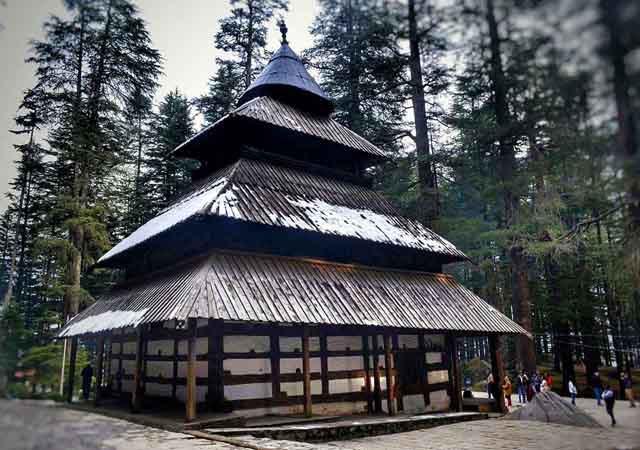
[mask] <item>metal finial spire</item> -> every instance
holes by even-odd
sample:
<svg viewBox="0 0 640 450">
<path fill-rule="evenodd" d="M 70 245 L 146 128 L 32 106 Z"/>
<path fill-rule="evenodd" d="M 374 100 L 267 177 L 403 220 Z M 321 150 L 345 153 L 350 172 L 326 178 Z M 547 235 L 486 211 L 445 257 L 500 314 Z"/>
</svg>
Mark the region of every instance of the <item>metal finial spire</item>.
<svg viewBox="0 0 640 450">
<path fill-rule="evenodd" d="M 280 31 L 282 35 L 282 40 L 281 42 L 283 45 L 288 43 L 286 36 L 288 29 L 283 18 L 278 23 Z"/>
</svg>

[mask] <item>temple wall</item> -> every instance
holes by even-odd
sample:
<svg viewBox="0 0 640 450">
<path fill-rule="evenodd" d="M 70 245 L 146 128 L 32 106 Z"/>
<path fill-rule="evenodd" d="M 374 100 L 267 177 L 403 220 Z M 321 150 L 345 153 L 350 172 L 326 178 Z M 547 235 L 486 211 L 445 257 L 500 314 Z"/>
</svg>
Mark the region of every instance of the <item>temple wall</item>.
<svg viewBox="0 0 640 450">
<path fill-rule="evenodd" d="M 232 403 L 234 409 L 247 415 L 286 414 L 302 412 L 304 396 L 302 346 L 302 337 L 293 335 L 273 335 L 275 328 L 248 328 L 249 333 L 240 335 L 241 325 L 235 325 L 234 332 L 220 337 L 223 358 L 221 368 L 224 378 L 222 389 L 224 400 Z M 367 412 L 367 368 L 372 392 L 375 386 L 374 365 L 377 358 L 382 405 L 386 412 L 386 375 L 383 336 L 370 336 L 366 346 L 361 335 L 328 335 L 324 337 L 314 336 L 309 337 L 312 405 L 315 414 L 347 414 Z M 425 335 L 423 342 L 421 335 L 406 333 L 393 336 L 393 372 L 401 352 L 408 352 L 412 355 L 423 355 L 428 384 L 432 390 L 426 393 L 400 387 L 403 394 L 400 401 L 403 412 L 412 413 L 449 409 L 450 399 L 447 393 L 449 378 L 446 356 L 443 352 L 444 336 Z M 157 337 L 151 335 L 145 342 L 145 356 L 143 363 L 145 396 L 171 398 L 184 403 L 187 371 L 188 340 L 172 338 L 172 323 L 164 324 L 165 332 Z M 122 370 L 121 385 L 122 392 L 132 392 L 135 367 L 136 335 L 132 330 L 114 335 L 110 348 L 110 382 L 113 390 L 119 390 L 117 371 Z M 210 357 L 207 322 L 200 321 L 196 341 L 196 356 L 197 402 L 207 402 Z M 403 378 L 396 373 L 398 383 Z M 425 394 L 430 401 L 425 406 Z"/>
</svg>

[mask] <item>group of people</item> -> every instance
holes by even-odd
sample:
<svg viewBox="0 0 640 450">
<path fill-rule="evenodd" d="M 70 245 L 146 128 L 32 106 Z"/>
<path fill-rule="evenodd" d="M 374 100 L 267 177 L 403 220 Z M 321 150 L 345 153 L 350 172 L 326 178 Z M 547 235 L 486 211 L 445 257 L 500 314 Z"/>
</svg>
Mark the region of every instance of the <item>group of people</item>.
<svg viewBox="0 0 640 450">
<path fill-rule="evenodd" d="M 546 391 L 551 389 L 553 385 L 553 379 L 550 373 L 546 373 L 542 375 L 536 372 L 530 376 L 523 369 L 515 379 L 515 387 L 518 394 L 518 404 L 524 404 L 530 401 L 538 393 Z M 513 392 L 513 384 L 509 376 L 506 374 L 499 388 L 503 395 L 507 406 L 512 407 L 511 396 Z M 497 385 L 491 372 L 487 377 L 487 392 L 489 398 L 496 398 Z"/>
</svg>

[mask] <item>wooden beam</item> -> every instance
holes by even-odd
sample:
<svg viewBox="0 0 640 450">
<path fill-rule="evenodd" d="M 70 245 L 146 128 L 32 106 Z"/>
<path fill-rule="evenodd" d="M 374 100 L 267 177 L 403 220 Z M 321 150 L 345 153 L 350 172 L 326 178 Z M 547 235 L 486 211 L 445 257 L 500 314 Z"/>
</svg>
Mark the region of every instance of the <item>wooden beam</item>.
<svg viewBox="0 0 640 450">
<path fill-rule="evenodd" d="M 196 418 L 197 391 L 196 376 L 196 337 L 197 321 L 194 319 L 188 319 L 188 329 L 193 332 L 188 339 L 187 372 L 186 399 L 185 403 L 186 411 L 186 422 L 193 422 Z"/>
<path fill-rule="evenodd" d="M 421 384 L 424 402 L 426 408 L 430 403 L 429 385 L 428 376 L 428 372 L 426 358 L 426 352 L 425 337 L 424 332 L 419 332 L 418 338 L 419 348 L 420 353 L 422 360 L 420 367 L 423 369 L 420 375 L 421 379 Z"/>
<path fill-rule="evenodd" d="M 71 343 L 69 365 L 68 379 L 67 381 L 68 385 L 67 392 L 67 402 L 71 403 L 73 399 L 76 363 L 78 343 L 78 336 L 71 337 Z"/>
<path fill-rule="evenodd" d="M 172 394 L 171 396 L 174 401 L 177 397 L 177 386 L 176 381 L 178 377 L 178 359 L 179 343 L 179 339 L 173 339 L 173 358 L 172 363 L 173 361 L 172 370 Z"/>
<path fill-rule="evenodd" d="M 392 340 L 391 334 L 385 334 L 384 337 L 385 364 L 385 368 L 387 389 L 387 406 L 389 415 L 393 416 L 397 414 L 397 406 L 395 400 L 395 385 L 393 373 L 393 363 Z"/>
<path fill-rule="evenodd" d="M 508 412 L 506 405 L 504 396 L 502 393 L 501 386 L 505 375 L 502 354 L 502 344 L 500 336 L 496 335 L 489 335 L 489 347 L 495 388 L 494 393 L 496 397 L 496 406 L 497 412 L 506 413 Z"/>
<path fill-rule="evenodd" d="M 328 363 L 327 336 L 324 331 L 320 336 L 320 351 L 321 373 L 321 381 L 322 397 L 329 397 L 329 378 Z"/>
<path fill-rule="evenodd" d="M 111 337 L 112 335 L 110 331 L 106 340 L 106 363 L 104 375 L 106 379 L 107 387 L 108 391 L 111 392 L 113 388 L 112 383 L 112 344 Z"/>
<path fill-rule="evenodd" d="M 208 328 L 209 328 L 208 339 L 208 397 L 209 409 L 213 411 L 217 411 L 221 410 L 224 402 L 224 384 L 223 361 L 223 326 L 221 320 L 209 319 Z"/>
<path fill-rule="evenodd" d="M 131 405 L 132 412 L 137 413 L 141 411 L 143 399 L 143 376 L 142 372 L 143 368 L 144 352 L 144 335 L 142 326 L 137 327 L 136 348 L 136 355 L 134 371 L 134 385 L 132 394 Z M 121 353 L 122 355 L 122 348 Z"/>
<path fill-rule="evenodd" d="M 364 359 L 365 381 L 365 388 L 367 400 L 367 411 L 370 415 L 373 411 L 373 401 L 371 385 L 371 366 L 369 346 L 369 336 L 365 334 L 362 338 L 363 355 Z"/>
<path fill-rule="evenodd" d="M 274 329 L 270 332 L 270 353 L 271 369 L 272 395 L 273 398 L 280 398 L 280 345 L 279 340 L 278 327 L 274 325 Z"/>
<path fill-rule="evenodd" d="M 373 359 L 374 388 L 374 413 L 381 413 L 382 411 L 381 377 L 380 371 L 379 348 L 378 350 L 379 342 L 378 335 L 372 335 L 373 343 L 372 347 Z"/>
<path fill-rule="evenodd" d="M 310 366 L 310 356 L 309 333 L 309 328 L 305 325 L 303 328 L 302 344 L 303 350 L 303 380 L 304 402 L 304 415 L 307 417 L 311 417 L 312 413 L 311 385 Z"/>
<path fill-rule="evenodd" d="M 96 358 L 96 381 L 94 389 L 94 404 L 95 406 L 99 405 L 102 391 L 103 374 L 104 364 L 104 336 L 101 335 L 97 337 L 96 342 L 97 357 Z"/>
<path fill-rule="evenodd" d="M 393 367 L 394 367 L 396 375 L 394 379 L 394 394 L 396 402 L 396 407 L 397 411 L 404 411 L 403 394 L 403 387 L 401 379 L 399 373 L 402 368 L 399 362 L 399 351 L 400 351 L 398 334 L 393 334 L 392 337 L 393 361 L 394 361 Z"/>
<path fill-rule="evenodd" d="M 445 347 L 447 351 L 447 356 L 449 360 L 449 373 L 451 388 L 451 408 L 455 411 L 462 411 L 462 387 L 460 379 L 460 372 L 456 336 L 452 334 L 447 334 L 445 337 L 446 342 Z"/>
</svg>

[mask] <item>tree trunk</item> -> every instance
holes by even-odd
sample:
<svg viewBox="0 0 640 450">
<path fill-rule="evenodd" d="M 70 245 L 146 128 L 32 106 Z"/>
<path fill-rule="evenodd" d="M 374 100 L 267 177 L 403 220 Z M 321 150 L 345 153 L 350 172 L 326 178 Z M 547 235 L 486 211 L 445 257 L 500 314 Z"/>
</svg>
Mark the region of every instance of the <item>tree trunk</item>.
<svg viewBox="0 0 640 450">
<path fill-rule="evenodd" d="M 418 208 L 420 219 L 425 225 L 437 231 L 438 209 L 438 197 L 432 159 L 432 150 L 430 146 L 429 133 L 426 112 L 425 96 L 421 63 L 420 46 L 415 7 L 415 0 L 408 0 L 409 41 L 410 53 L 409 61 L 411 81 L 412 101 L 414 114 L 418 185 L 419 189 L 419 201 Z"/>
<path fill-rule="evenodd" d="M 521 326 L 530 333 L 533 333 L 529 284 L 528 279 L 527 261 L 522 248 L 518 246 L 511 246 L 510 256 L 512 263 L 512 280 L 514 317 Z M 521 366 L 529 375 L 536 371 L 536 358 L 534 342 L 532 339 L 524 335 L 517 335 L 515 339 L 516 341 L 516 355 L 518 362 Z"/>
</svg>

